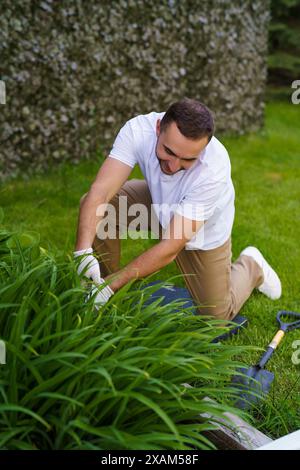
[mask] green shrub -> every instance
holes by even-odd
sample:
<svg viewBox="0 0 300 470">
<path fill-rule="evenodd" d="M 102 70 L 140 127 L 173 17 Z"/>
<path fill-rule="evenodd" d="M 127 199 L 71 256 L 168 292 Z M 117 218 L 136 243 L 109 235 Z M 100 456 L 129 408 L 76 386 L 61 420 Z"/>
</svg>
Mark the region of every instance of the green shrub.
<svg viewBox="0 0 300 470">
<path fill-rule="evenodd" d="M 300 73 L 300 62 L 299 58 L 300 48 L 300 34 L 299 29 L 300 23 L 299 19 L 300 9 L 300 0 L 272 0 L 271 5 L 271 12 L 272 18 L 269 29 L 269 57 L 268 61 L 269 83 L 278 84 L 290 86 L 292 80 L 299 79 Z"/>
<path fill-rule="evenodd" d="M 214 447 L 203 434 L 214 426 L 205 418 L 199 419 L 199 414 L 210 413 L 215 424 L 224 412 L 235 410 L 230 404 L 235 394 L 227 382 L 238 363 L 232 359 L 234 354 L 241 353 L 241 348 L 210 342 L 224 330 L 218 322 L 193 315 L 186 308 L 175 314 L 171 311 L 181 303 L 161 306 L 158 298 L 154 303 L 144 305 L 150 294 L 161 285 L 146 287 L 142 281 L 137 289 L 129 284 L 115 294 L 101 311 L 93 309 L 93 298 L 85 303 L 84 294 L 72 257 L 55 256 L 39 246 L 39 236 L 33 233 L 11 234 L 2 228 L 0 232 L 0 337 L 5 341 L 7 352 L 6 365 L 1 365 L 0 390 L 0 449 L 14 449 L 205 449 Z M 214 404 L 203 399 L 208 396 L 218 402 Z"/>
</svg>

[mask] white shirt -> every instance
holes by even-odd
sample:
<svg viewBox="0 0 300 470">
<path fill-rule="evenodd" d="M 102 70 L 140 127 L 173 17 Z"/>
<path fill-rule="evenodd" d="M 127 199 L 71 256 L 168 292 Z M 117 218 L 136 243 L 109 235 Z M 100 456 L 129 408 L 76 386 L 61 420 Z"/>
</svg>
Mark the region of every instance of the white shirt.
<svg viewBox="0 0 300 470">
<path fill-rule="evenodd" d="M 176 212 L 190 219 L 206 221 L 195 237 L 185 245 L 185 249 L 197 249 L 208 250 L 221 246 L 230 237 L 234 218 L 234 198 L 235 194 L 231 176 L 231 167 L 228 153 L 225 148 L 217 138 L 213 137 L 192 167 L 187 170 L 181 170 L 172 175 L 167 175 L 161 170 L 156 153 L 157 138 L 156 133 L 156 122 L 163 117 L 165 113 L 152 112 L 145 115 L 140 115 L 131 119 L 122 127 L 117 136 L 109 156 L 118 160 L 132 167 L 138 164 L 144 176 L 149 188 L 156 213 L 163 228 L 167 227 L 175 211 Z M 165 208 L 172 207 L 171 211 Z"/>
</svg>

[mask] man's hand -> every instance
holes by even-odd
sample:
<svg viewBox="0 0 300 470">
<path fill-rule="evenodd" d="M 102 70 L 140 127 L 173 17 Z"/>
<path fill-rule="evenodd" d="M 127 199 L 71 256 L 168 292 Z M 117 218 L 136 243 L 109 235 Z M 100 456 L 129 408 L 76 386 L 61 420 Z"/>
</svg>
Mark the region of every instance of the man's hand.
<svg viewBox="0 0 300 470">
<path fill-rule="evenodd" d="M 88 295 L 87 294 L 86 301 L 87 301 L 98 292 L 94 299 L 94 305 L 97 310 L 106 303 L 109 299 L 114 293 L 112 289 L 107 285 L 104 287 L 100 286 L 105 282 L 104 279 L 101 279 L 100 285 L 96 286 L 93 286 L 93 287 Z"/>
<path fill-rule="evenodd" d="M 82 272 L 84 272 L 84 276 L 91 279 L 95 284 L 101 284 L 101 276 L 99 263 L 96 258 L 92 254 L 94 249 L 90 248 L 85 249 L 74 252 L 74 258 L 80 258 L 80 263 L 77 269 L 78 275 L 81 275 Z"/>
<path fill-rule="evenodd" d="M 92 255 L 94 249 L 90 248 L 73 252 L 75 258 L 81 257 L 81 260 L 77 270 L 79 276 L 83 271 L 85 277 L 91 279 L 95 285 L 91 289 L 89 293 L 86 297 L 86 302 L 97 293 L 94 299 L 95 308 L 98 310 L 100 306 L 105 304 L 114 293 L 114 291 L 107 285 L 104 287 L 99 288 L 105 281 L 101 276 L 100 267 L 98 262 L 96 258 Z"/>
</svg>

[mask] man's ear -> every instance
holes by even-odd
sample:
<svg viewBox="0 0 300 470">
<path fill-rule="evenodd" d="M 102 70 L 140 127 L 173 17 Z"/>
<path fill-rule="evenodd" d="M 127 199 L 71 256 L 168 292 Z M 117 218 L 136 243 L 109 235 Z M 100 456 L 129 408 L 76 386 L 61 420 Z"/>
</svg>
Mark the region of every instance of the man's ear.
<svg viewBox="0 0 300 470">
<path fill-rule="evenodd" d="M 160 134 L 160 124 L 161 120 L 159 119 L 157 119 L 156 126 L 156 132 L 157 138 Z"/>
</svg>

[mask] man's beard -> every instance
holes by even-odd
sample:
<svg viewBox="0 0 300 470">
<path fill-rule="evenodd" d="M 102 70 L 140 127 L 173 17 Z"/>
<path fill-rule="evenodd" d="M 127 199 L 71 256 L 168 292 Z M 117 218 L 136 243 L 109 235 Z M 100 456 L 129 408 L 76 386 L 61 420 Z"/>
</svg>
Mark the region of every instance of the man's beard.
<svg viewBox="0 0 300 470">
<path fill-rule="evenodd" d="M 162 160 L 159 159 L 159 162 L 161 170 L 164 174 L 171 175 L 173 175 L 184 169 L 181 168 L 174 172 L 170 172 L 172 171 L 168 170 L 168 166 L 166 161 Z"/>
<path fill-rule="evenodd" d="M 166 167 L 167 163 L 166 161 L 159 158 L 157 152 L 157 144 L 156 146 L 155 153 L 159 163 L 161 171 L 165 174 L 167 175 L 171 175 L 175 174 L 180 171 L 183 169 L 180 169 L 175 172 L 170 172 Z"/>
</svg>

